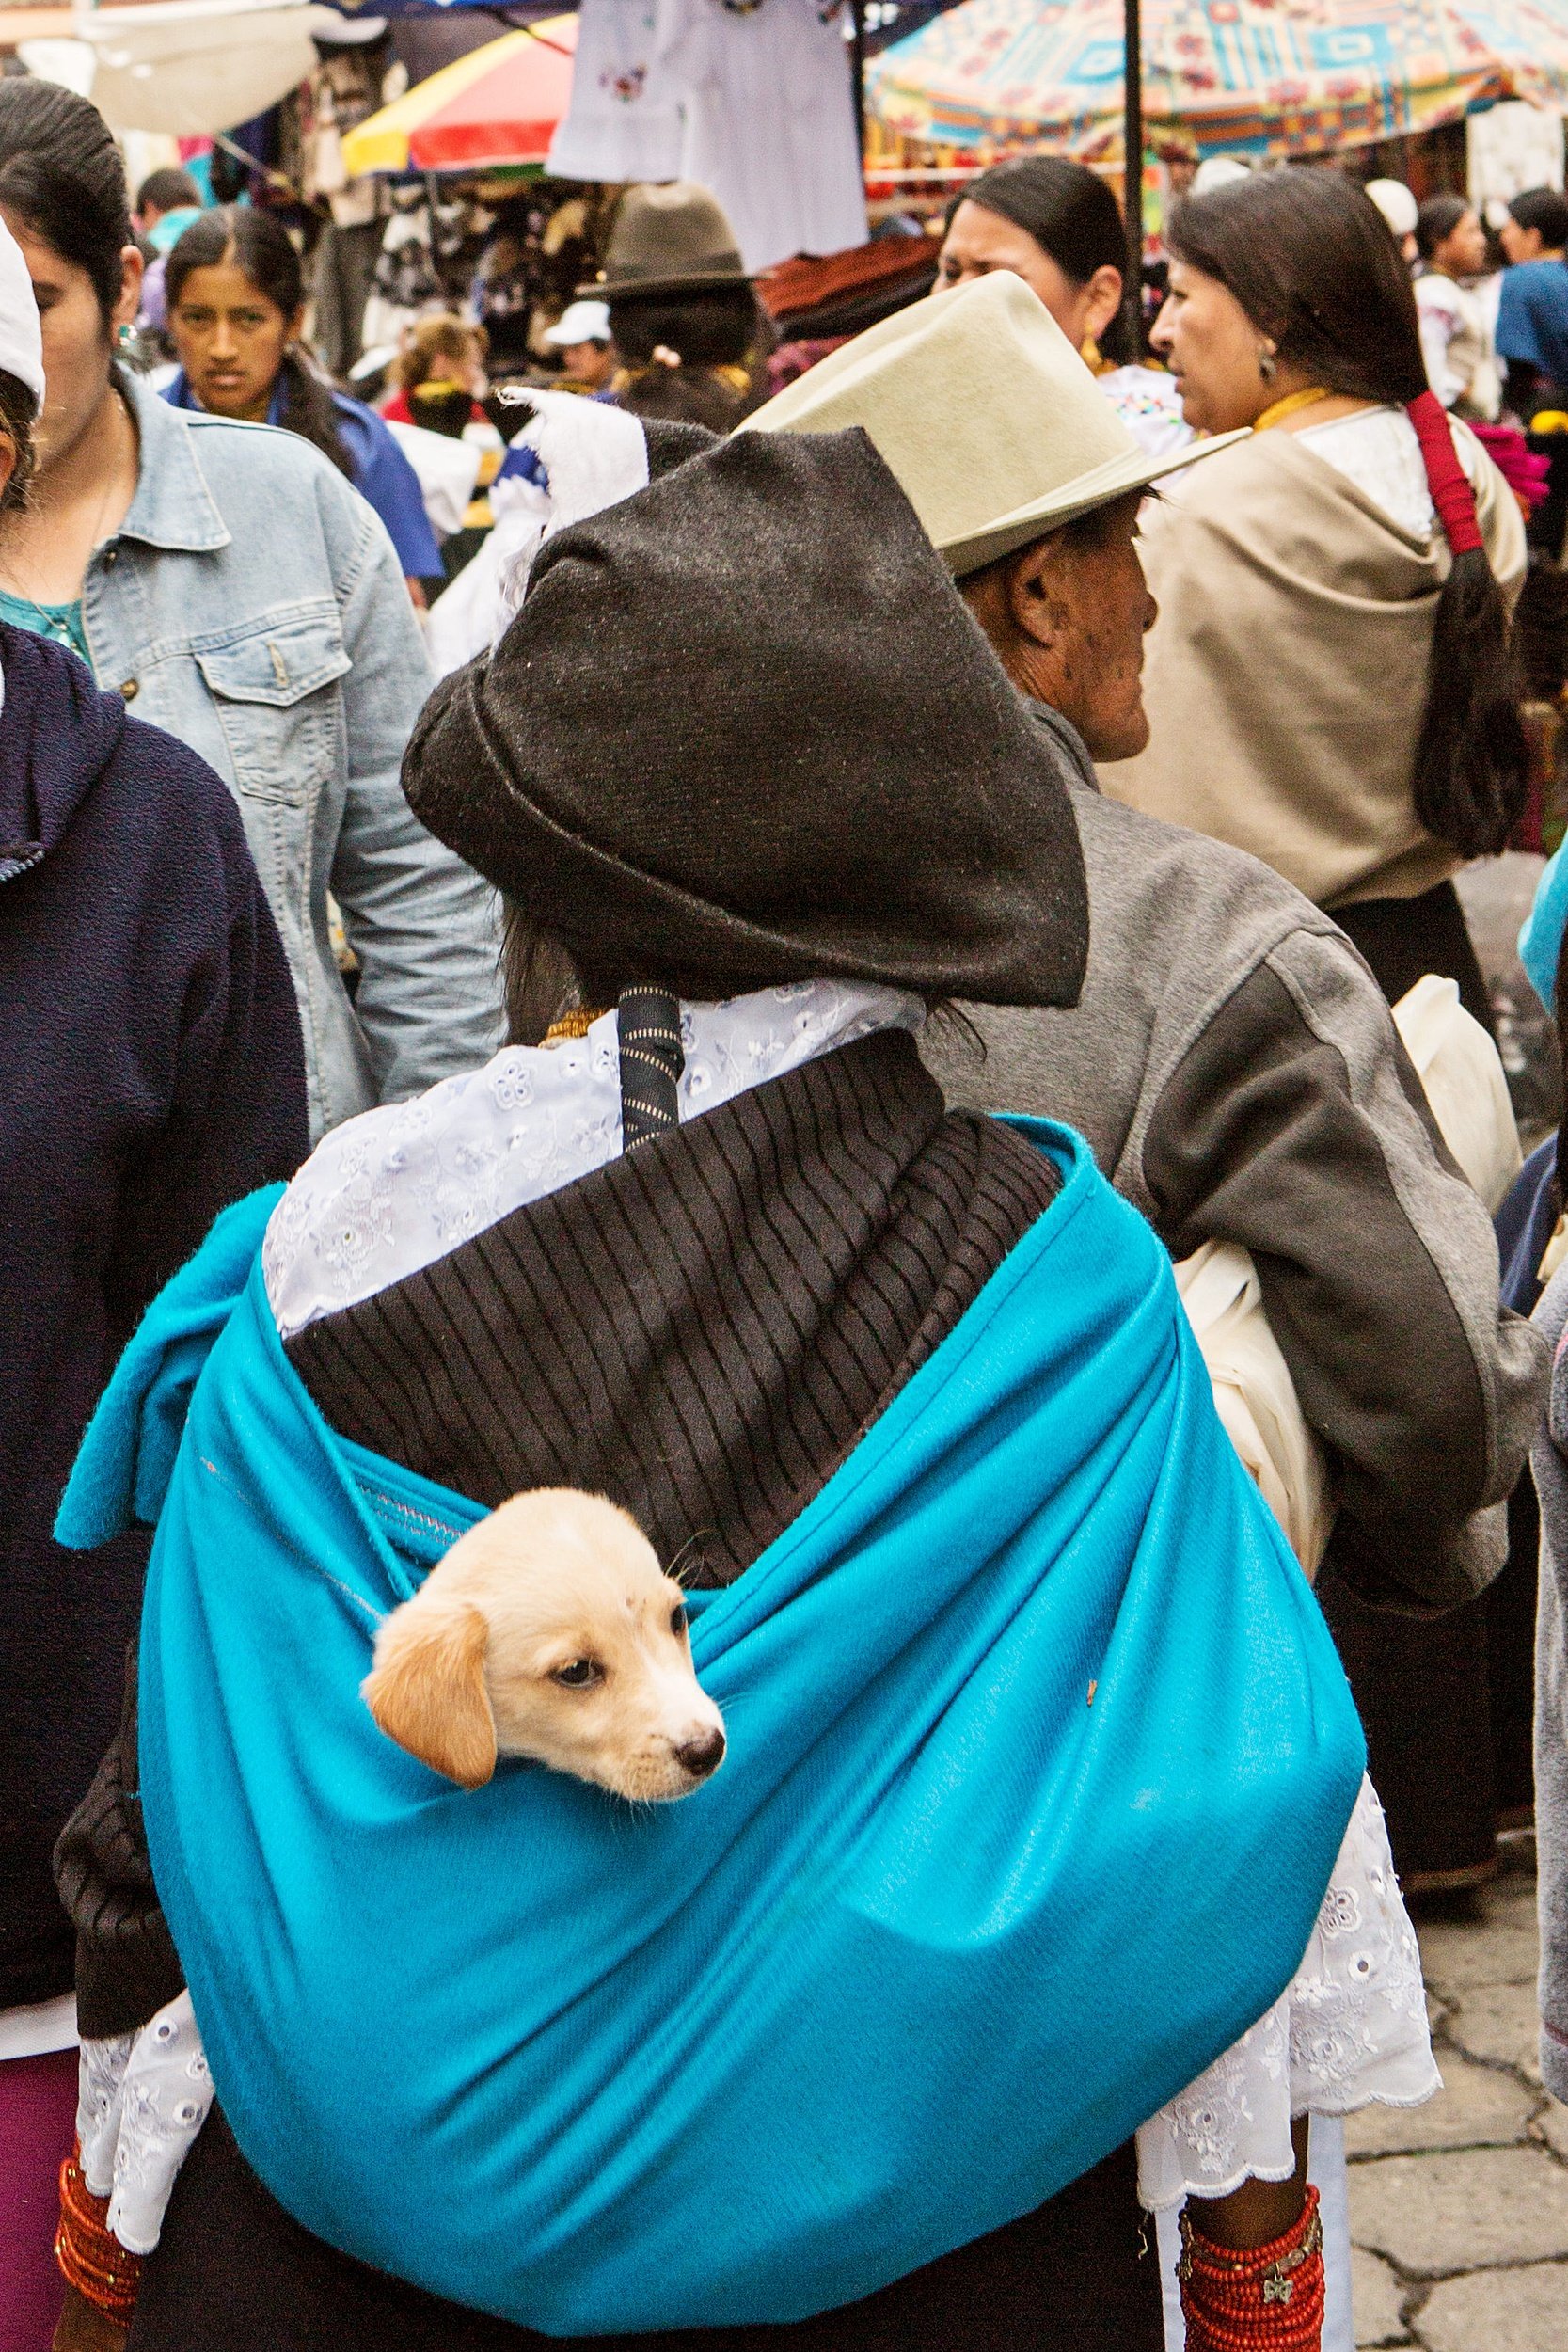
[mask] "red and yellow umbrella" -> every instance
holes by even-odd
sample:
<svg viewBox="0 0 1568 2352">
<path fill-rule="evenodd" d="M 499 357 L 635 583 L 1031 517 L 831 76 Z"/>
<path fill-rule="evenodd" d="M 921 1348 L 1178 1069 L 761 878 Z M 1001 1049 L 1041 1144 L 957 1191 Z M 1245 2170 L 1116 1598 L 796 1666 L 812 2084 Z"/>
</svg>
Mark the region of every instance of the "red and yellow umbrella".
<svg viewBox="0 0 1568 2352">
<path fill-rule="evenodd" d="M 483 168 L 543 161 L 570 100 L 578 19 L 564 14 L 500 37 L 447 66 L 358 125 L 343 138 L 343 162 L 349 174 Z"/>
</svg>

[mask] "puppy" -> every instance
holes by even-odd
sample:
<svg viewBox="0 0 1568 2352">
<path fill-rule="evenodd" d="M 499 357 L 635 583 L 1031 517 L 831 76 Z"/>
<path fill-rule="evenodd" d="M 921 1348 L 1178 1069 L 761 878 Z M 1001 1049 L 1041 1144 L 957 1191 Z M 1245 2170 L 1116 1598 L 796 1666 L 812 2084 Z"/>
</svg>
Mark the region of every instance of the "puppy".
<svg viewBox="0 0 1568 2352">
<path fill-rule="evenodd" d="M 727 1744 L 720 1711 L 695 1680 L 683 1596 L 629 1515 L 603 1499 L 563 1488 L 533 1490 L 512 1498 L 458 1540 L 411 1599 L 383 1622 L 361 1693 L 382 1732 L 425 1763 L 470 1790 L 490 1781 L 499 1755 L 526 1756 L 637 1801 L 663 1801 L 689 1794 L 719 1767 Z"/>
</svg>

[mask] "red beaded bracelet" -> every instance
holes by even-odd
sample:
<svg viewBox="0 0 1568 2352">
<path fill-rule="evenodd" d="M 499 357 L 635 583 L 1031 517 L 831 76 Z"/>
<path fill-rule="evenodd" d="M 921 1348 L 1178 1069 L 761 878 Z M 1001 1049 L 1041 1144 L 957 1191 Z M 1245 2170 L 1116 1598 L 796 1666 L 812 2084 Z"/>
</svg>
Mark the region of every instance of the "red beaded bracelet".
<svg viewBox="0 0 1568 2352">
<path fill-rule="evenodd" d="M 108 2200 L 92 2194 L 81 2170 L 79 2140 L 60 2168 L 60 2219 L 54 2249 L 57 2266 L 70 2285 L 119 2327 L 127 2327 L 133 2315 L 141 2271 L 141 2258 L 122 2248 L 106 2224 Z"/>
<path fill-rule="evenodd" d="M 1182 2250 L 1179 2269 L 1188 2352 L 1321 2352 L 1324 2295 L 1322 2227 L 1317 2188 L 1309 2185 L 1300 2218 L 1291 2229 L 1267 2245 L 1243 2252 L 1217 2246 L 1196 2229 L 1184 2210 L 1180 2218 Z"/>
</svg>

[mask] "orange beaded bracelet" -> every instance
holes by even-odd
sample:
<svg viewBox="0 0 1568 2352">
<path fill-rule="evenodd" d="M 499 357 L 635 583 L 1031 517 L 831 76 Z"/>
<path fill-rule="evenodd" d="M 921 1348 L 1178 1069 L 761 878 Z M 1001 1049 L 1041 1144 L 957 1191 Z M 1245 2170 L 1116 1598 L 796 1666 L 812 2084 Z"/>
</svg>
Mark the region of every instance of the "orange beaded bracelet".
<svg viewBox="0 0 1568 2352">
<path fill-rule="evenodd" d="M 1321 2352 L 1324 2293 L 1323 2234 L 1317 2188 L 1309 2185 L 1301 2217 L 1291 2229 L 1263 2247 L 1243 2252 L 1217 2246 L 1195 2228 L 1184 2210 L 1180 2219 L 1182 2249 L 1179 2269 L 1188 2352 Z"/>
<path fill-rule="evenodd" d="M 81 2169 L 79 2140 L 60 2168 L 60 2220 L 55 2243 L 55 2263 L 66 2280 L 80 2295 L 120 2327 L 128 2326 L 133 2314 L 141 2273 L 141 2258 L 122 2248 L 106 2225 L 108 2199 L 96 2197 L 89 2189 Z"/>
</svg>

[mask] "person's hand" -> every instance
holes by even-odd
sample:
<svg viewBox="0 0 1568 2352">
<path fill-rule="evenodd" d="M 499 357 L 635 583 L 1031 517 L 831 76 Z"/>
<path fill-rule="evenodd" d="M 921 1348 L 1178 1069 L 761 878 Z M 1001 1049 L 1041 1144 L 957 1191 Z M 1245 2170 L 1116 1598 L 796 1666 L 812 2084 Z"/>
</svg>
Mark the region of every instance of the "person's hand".
<svg viewBox="0 0 1568 2352">
<path fill-rule="evenodd" d="M 65 2289 L 65 2305 L 53 2340 L 52 2352 L 123 2352 L 128 2333 L 68 2283 Z"/>
</svg>

